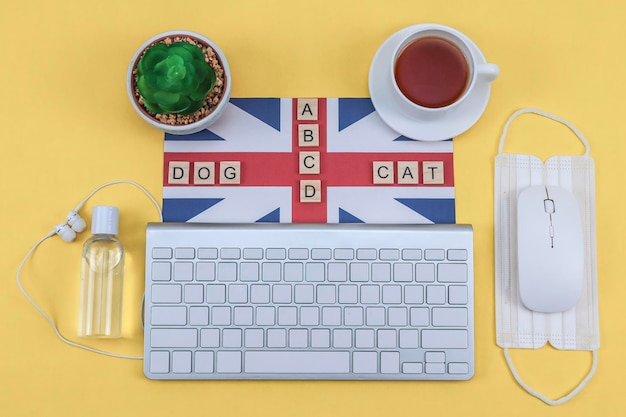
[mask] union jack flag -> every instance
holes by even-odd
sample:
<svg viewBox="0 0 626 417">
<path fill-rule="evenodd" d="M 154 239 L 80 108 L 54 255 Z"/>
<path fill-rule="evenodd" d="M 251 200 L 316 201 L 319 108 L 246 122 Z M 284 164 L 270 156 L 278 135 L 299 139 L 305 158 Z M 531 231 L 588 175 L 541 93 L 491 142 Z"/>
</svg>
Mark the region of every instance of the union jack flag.
<svg viewBox="0 0 626 417">
<path fill-rule="evenodd" d="M 163 181 L 163 217 L 166 222 L 279 222 L 335 223 L 340 222 L 394 223 L 455 223 L 455 212 L 452 140 L 437 142 L 418 142 L 399 135 L 385 124 L 376 112 L 369 98 L 232 98 L 220 119 L 207 130 L 188 136 L 165 135 Z"/>
</svg>

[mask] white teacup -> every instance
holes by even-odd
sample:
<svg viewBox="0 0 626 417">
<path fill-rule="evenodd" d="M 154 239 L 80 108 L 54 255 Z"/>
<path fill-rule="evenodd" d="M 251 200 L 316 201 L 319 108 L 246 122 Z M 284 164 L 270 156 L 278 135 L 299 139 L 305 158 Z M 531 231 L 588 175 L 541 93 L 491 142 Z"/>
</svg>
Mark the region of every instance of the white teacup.
<svg viewBox="0 0 626 417">
<path fill-rule="evenodd" d="M 460 32 L 447 26 L 435 24 L 415 25 L 415 29 L 398 41 L 392 54 L 393 58 L 390 63 L 393 95 L 400 108 L 408 115 L 420 114 L 420 118 L 434 119 L 461 105 L 472 95 L 480 83 L 489 83 L 498 77 L 499 69 L 497 65 L 484 62 L 484 58 L 473 42 Z"/>
</svg>

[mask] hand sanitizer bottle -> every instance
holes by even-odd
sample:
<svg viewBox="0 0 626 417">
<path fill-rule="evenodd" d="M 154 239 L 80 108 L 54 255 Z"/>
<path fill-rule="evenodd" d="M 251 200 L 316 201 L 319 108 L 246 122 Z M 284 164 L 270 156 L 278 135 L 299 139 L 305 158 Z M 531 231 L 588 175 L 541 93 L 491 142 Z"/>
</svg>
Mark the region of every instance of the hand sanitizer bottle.
<svg viewBox="0 0 626 417">
<path fill-rule="evenodd" d="M 93 235 L 85 242 L 82 254 L 80 299 L 78 325 L 78 337 L 116 338 L 121 338 L 124 261 L 124 247 L 117 237 L 119 212 L 118 208 L 109 206 L 97 206 L 93 208 L 91 231 Z"/>
</svg>

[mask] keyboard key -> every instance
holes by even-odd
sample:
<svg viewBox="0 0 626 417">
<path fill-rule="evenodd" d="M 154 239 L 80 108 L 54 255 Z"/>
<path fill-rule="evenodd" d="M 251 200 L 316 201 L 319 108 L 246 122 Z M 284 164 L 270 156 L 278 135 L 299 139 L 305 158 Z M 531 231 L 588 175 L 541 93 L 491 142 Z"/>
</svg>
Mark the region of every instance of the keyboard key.
<svg viewBox="0 0 626 417">
<path fill-rule="evenodd" d="M 237 264 L 233 262 L 221 262 L 217 264 L 217 280 L 224 282 L 233 282 L 237 280 Z"/>
<path fill-rule="evenodd" d="M 383 349 L 396 348 L 397 342 L 396 336 L 396 331 L 392 329 L 379 329 L 377 332 L 377 347 Z"/>
<path fill-rule="evenodd" d="M 422 258 L 422 253 L 421 249 L 404 249 L 402 252 L 402 259 L 407 260 L 421 260 Z"/>
<path fill-rule="evenodd" d="M 432 320 L 433 326 L 452 327 L 464 327 L 468 325 L 468 313 L 466 308 L 456 307 L 448 307 L 444 308 L 432 308 Z"/>
<path fill-rule="evenodd" d="M 184 297 L 185 303 L 194 304 L 202 303 L 204 300 L 204 285 L 200 284 L 189 284 L 184 286 Z"/>
<path fill-rule="evenodd" d="M 468 334 L 467 330 L 436 330 L 426 329 L 422 331 L 422 347 L 426 349 L 443 349 L 447 348 L 452 349 L 463 349 L 468 347 Z"/>
<path fill-rule="evenodd" d="M 309 255 L 309 252 L 307 248 L 290 248 L 288 252 L 288 258 L 291 260 L 304 260 L 308 259 Z"/>
<path fill-rule="evenodd" d="M 168 262 L 153 262 L 152 264 L 151 281 L 171 281 L 171 264 Z"/>
<path fill-rule="evenodd" d="M 150 336 L 151 347 L 158 348 L 193 348 L 197 346 L 197 329 L 162 329 L 151 329 Z"/>
<path fill-rule="evenodd" d="M 360 260 L 376 260 L 377 258 L 377 253 L 376 249 L 367 249 L 363 248 L 365 249 L 357 249 L 357 259 Z"/>
<path fill-rule="evenodd" d="M 423 371 L 423 363 L 407 362 L 402 364 L 402 372 L 408 374 L 421 374 Z"/>
<path fill-rule="evenodd" d="M 271 351 L 246 351 L 244 355 L 245 372 L 255 374 L 274 374 L 278 373 L 295 374 L 320 374 L 327 373 L 344 374 L 350 372 L 350 356 L 349 352 L 290 351 L 283 352 Z"/>
<path fill-rule="evenodd" d="M 174 252 L 175 255 L 174 255 L 176 259 L 194 259 L 195 257 L 195 249 L 193 248 L 176 248 Z"/>
<path fill-rule="evenodd" d="M 199 248 L 197 252 L 198 258 L 199 259 L 217 259 L 217 257 L 218 253 L 217 248 Z"/>
<path fill-rule="evenodd" d="M 266 249 L 266 259 L 273 260 L 282 260 L 286 259 L 286 250 L 283 248 L 270 248 Z"/>
<path fill-rule="evenodd" d="M 252 329 L 249 328 L 244 330 L 244 341 L 245 347 L 250 348 L 259 348 L 263 347 L 264 343 L 264 333 L 263 329 L 254 328 Z"/>
<path fill-rule="evenodd" d="M 236 329 L 230 328 L 223 330 L 223 337 L 222 346 L 225 348 L 240 348 L 242 345 L 242 333 L 241 329 Z"/>
<path fill-rule="evenodd" d="M 402 287 L 399 285 L 383 285 L 382 288 L 382 304 L 400 304 L 402 301 L 402 295 L 401 291 Z"/>
<path fill-rule="evenodd" d="M 306 281 L 315 282 L 323 282 L 325 279 L 325 263 L 307 263 L 305 269 L 305 277 Z"/>
<path fill-rule="evenodd" d="M 366 324 L 369 326 L 385 326 L 385 307 L 366 307 Z"/>
<path fill-rule="evenodd" d="M 424 252 L 424 259 L 428 261 L 440 261 L 445 260 L 445 251 L 442 249 L 426 249 Z"/>
<path fill-rule="evenodd" d="M 332 304 L 336 302 L 336 287 L 333 285 L 317 285 L 317 303 L 322 304 Z"/>
<path fill-rule="evenodd" d="M 226 299 L 226 286 L 222 284 L 211 284 L 206 286 L 206 292 L 207 290 L 206 299 L 207 304 L 220 304 L 225 303 Z"/>
<path fill-rule="evenodd" d="M 449 303 L 455 305 L 464 305 L 468 303 L 467 287 L 461 286 L 452 285 L 448 287 L 448 293 Z"/>
<path fill-rule="evenodd" d="M 330 347 L 330 329 L 312 329 L 310 333 L 311 339 L 311 348 L 326 348 Z"/>
<path fill-rule="evenodd" d="M 292 299 L 292 286 L 287 284 L 277 284 L 272 287 L 272 299 L 273 303 L 280 304 L 291 303 Z"/>
<path fill-rule="evenodd" d="M 307 284 L 298 284 L 294 286 L 294 299 L 295 303 L 300 304 L 312 304 L 314 301 L 314 286 Z"/>
<path fill-rule="evenodd" d="M 417 307 L 413 308 L 410 308 L 410 325 L 418 327 L 425 327 L 429 325 L 429 309 L 426 307 Z"/>
<path fill-rule="evenodd" d="M 215 262 L 196 262 L 196 281 L 215 281 L 216 277 L 215 276 Z"/>
<path fill-rule="evenodd" d="M 187 324 L 187 308 L 184 306 L 170 306 L 166 307 L 162 306 L 156 306 L 151 308 L 151 321 L 150 319 L 152 325 L 178 325 L 182 326 Z"/>
<path fill-rule="evenodd" d="M 316 260 L 330 260 L 332 256 L 332 252 L 330 249 L 324 248 L 315 248 L 311 250 L 311 259 Z"/>
<path fill-rule="evenodd" d="M 169 367 L 169 352 L 165 351 L 152 351 L 150 354 L 150 372 L 155 373 L 169 373 L 170 368 Z"/>
<path fill-rule="evenodd" d="M 438 269 L 437 273 L 438 277 L 438 282 L 443 282 L 458 283 L 467 282 L 468 277 L 467 272 L 467 265 L 459 263 L 442 263 L 438 265 Z"/>
<path fill-rule="evenodd" d="M 468 254 L 466 249 L 451 249 L 447 251 L 447 257 L 449 261 L 466 261 L 468 257 Z"/>
<path fill-rule="evenodd" d="M 289 342 L 288 344 L 290 348 L 304 348 L 308 347 L 308 329 L 290 329 L 288 334 Z"/>
<path fill-rule="evenodd" d="M 370 268 L 368 263 L 356 262 L 350 263 L 350 281 L 355 282 L 365 282 L 369 281 L 369 270 Z"/>
<path fill-rule="evenodd" d="M 399 332 L 399 347 L 405 349 L 411 349 L 419 347 L 419 330 L 412 330 L 400 329 Z"/>
<path fill-rule="evenodd" d="M 426 287 L 426 300 L 427 304 L 434 305 L 445 304 L 446 294 L 446 290 L 445 286 L 435 285 L 430 285 Z"/>
<path fill-rule="evenodd" d="M 360 348 L 374 348 L 374 339 L 375 333 L 373 329 L 355 329 L 355 347 Z"/>
<path fill-rule="evenodd" d="M 262 260 L 263 258 L 263 249 L 261 248 L 245 248 L 243 251 L 243 258 L 247 260 Z"/>
<path fill-rule="evenodd" d="M 372 282 L 387 282 L 391 281 L 391 264 L 387 263 L 372 263 Z"/>
<path fill-rule="evenodd" d="M 273 282 L 277 282 L 281 280 L 281 263 L 263 263 L 262 266 L 262 278 L 261 276 L 262 281 Z"/>
<path fill-rule="evenodd" d="M 403 287 L 405 292 L 404 301 L 407 304 L 421 304 L 424 302 L 423 291 L 424 293 L 423 286 L 419 285 L 407 285 Z"/>
<path fill-rule="evenodd" d="M 189 324 L 193 326 L 207 326 L 209 323 L 209 308 L 204 306 L 193 306 L 189 308 Z"/>
<path fill-rule="evenodd" d="M 444 374 L 446 368 L 445 363 L 426 363 L 425 366 L 425 372 L 428 374 Z"/>
<path fill-rule="evenodd" d="M 252 282 L 259 281 L 259 264 L 255 262 L 242 262 L 240 265 L 240 281 L 245 282 Z"/>
<path fill-rule="evenodd" d="M 275 323 L 275 307 L 271 306 L 256 307 L 256 324 L 262 326 L 273 326 Z"/>
<path fill-rule="evenodd" d="M 431 351 L 429 352 L 425 352 L 425 362 L 430 362 L 445 363 L 445 352 L 439 352 Z"/>
<path fill-rule="evenodd" d="M 333 329 L 333 348 L 352 348 L 352 331 L 349 329 Z"/>
<path fill-rule="evenodd" d="M 174 281 L 193 281 L 193 274 L 194 264 L 191 262 L 175 262 L 173 266 L 174 266 L 173 271 L 173 277 Z"/>
<path fill-rule="evenodd" d="M 250 290 L 250 302 L 256 304 L 260 304 L 269 303 L 270 299 L 270 285 L 251 285 Z"/>
<path fill-rule="evenodd" d="M 334 250 L 334 259 L 337 260 L 350 260 L 354 259 L 354 249 L 350 248 L 338 248 Z"/>
<path fill-rule="evenodd" d="M 363 307 L 344 307 L 344 321 L 345 325 L 350 326 L 359 326 L 363 325 Z"/>
<path fill-rule="evenodd" d="M 393 280 L 397 282 L 409 282 L 413 281 L 413 268 L 412 264 L 408 263 L 395 263 L 393 266 Z"/>
<path fill-rule="evenodd" d="M 216 355 L 216 371 L 219 373 L 240 373 L 242 368 L 241 352 L 237 351 L 219 351 Z"/>
<path fill-rule="evenodd" d="M 243 284 L 232 284 L 228 286 L 228 302 L 232 304 L 242 304 L 248 302 L 248 286 Z"/>
<path fill-rule="evenodd" d="M 238 326 L 250 326 L 254 324 L 253 315 L 253 308 L 249 306 L 236 306 L 233 310 L 233 323 Z"/>
<path fill-rule="evenodd" d="M 210 351 L 195 351 L 194 369 L 196 373 L 213 373 L 214 369 L 213 358 L 214 360 L 214 353 Z"/>
<path fill-rule="evenodd" d="M 353 352 L 353 372 L 358 374 L 359 373 L 376 373 L 378 370 L 378 363 L 377 352 Z"/>
<path fill-rule="evenodd" d="M 226 326 L 231 324 L 231 307 L 223 306 L 219 306 L 215 307 L 212 307 L 211 312 L 211 321 L 213 325 L 218 326 Z"/>
<path fill-rule="evenodd" d="M 380 287 L 376 285 L 361 285 L 361 304 L 378 304 L 380 301 Z"/>
<path fill-rule="evenodd" d="M 282 306 L 278 308 L 278 325 L 283 326 L 293 326 L 297 325 L 297 308 L 292 306 Z"/>
<path fill-rule="evenodd" d="M 172 354 L 172 373 L 191 373 L 191 363 L 192 351 L 174 351 Z"/>
<path fill-rule="evenodd" d="M 358 285 L 339 285 L 338 290 L 339 296 L 338 294 L 339 304 L 356 304 L 358 301 Z"/>
<path fill-rule="evenodd" d="M 381 352 L 380 356 L 380 369 L 381 373 L 387 373 L 396 374 L 400 372 L 400 356 L 399 352 Z"/>
<path fill-rule="evenodd" d="M 322 307 L 322 324 L 325 326 L 337 326 L 341 325 L 341 319 L 342 313 L 340 307 Z"/>
<path fill-rule="evenodd" d="M 389 260 L 393 261 L 394 260 L 398 260 L 400 256 L 400 253 L 398 249 L 381 249 L 379 253 L 379 259 L 382 260 Z"/>
<path fill-rule="evenodd" d="M 284 348 L 286 345 L 286 329 L 267 329 L 267 346 L 270 348 Z"/>
<path fill-rule="evenodd" d="M 202 329 L 200 335 L 200 346 L 202 347 L 215 348 L 220 347 L 220 333 L 219 329 Z"/>
<path fill-rule="evenodd" d="M 388 324 L 391 326 L 405 326 L 408 324 L 407 317 L 407 311 L 406 307 L 390 307 L 388 310 Z"/>
<path fill-rule="evenodd" d="M 435 282 L 435 265 L 430 263 L 419 263 L 415 265 L 415 280 L 418 282 Z"/>
<path fill-rule="evenodd" d="M 152 292 L 151 299 L 153 303 L 180 303 L 182 300 L 182 286 L 178 284 L 153 284 L 151 287 Z"/>
<path fill-rule="evenodd" d="M 303 281 L 303 276 L 304 272 L 303 269 L 304 267 L 302 263 L 284 263 L 284 280 L 287 282 L 294 282 Z"/>
<path fill-rule="evenodd" d="M 315 326 L 319 325 L 319 317 L 320 313 L 319 311 L 319 307 L 313 306 L 305 306 L 300 308 L 300 324 L 306 326 Z"/>
<path fill-rule="evenodd" d="M 172 257 L 172 249 L 167 247 L 156 247 L 152 249 L 152 258 L 155 259 L 171 259 Z"/>
<path fill-rule="evenodd" d="M 241 255 L 241 249 L 239 248 L 223 248 L 221 249 L 220 250 L 220 258 L 226 260 L 235 260 L 240 259 Z"/>
<path fill-rule="evenodd" d="M 448 372 L 451 374 L 465 374 L 469 373 L 469 364 L 467 363 L 449 363 L 448 366 Z"/>
<path fill-rule="evenodd" d="M 347 281 L 347 263 L 330 262 L 328 265 L 328 282 L 338 282 Z"/>
</svg>

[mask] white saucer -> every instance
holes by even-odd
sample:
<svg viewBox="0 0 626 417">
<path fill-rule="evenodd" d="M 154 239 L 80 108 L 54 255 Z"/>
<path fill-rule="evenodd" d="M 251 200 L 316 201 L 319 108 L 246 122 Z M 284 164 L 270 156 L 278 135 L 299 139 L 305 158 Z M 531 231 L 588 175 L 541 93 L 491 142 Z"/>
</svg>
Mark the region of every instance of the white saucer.
<svg viewBox="0 0 626 417">
<path fill-rule="evenodd" d="M 392 64 L 394 50 L 405 37 L 416 30 L 421 25 L 416 25 L 400 30 L 387 39 L 377 51 L 371 65 L 369 75 L 369 88 L 371 99 L 376 110 L 385 123 L 391 128 L 407 138 L 424 141 L 437 141 L 450 139 L 459 135 L 473 126 L 483 113 L 489 100 L 491 86 L 491 82 L 480 82 L 475 85 L 472 94 L 456 106 L 434 118 L 431 113 L 427 116 L 416 111 L 409 115 L 405 108 L 400 105 L 394 91 L 393 82 Z M 475 44 L 468 37 L 464 38 L 476 56 L 478 64 L 486 63 L 484 56 Z"/>
</svg>

